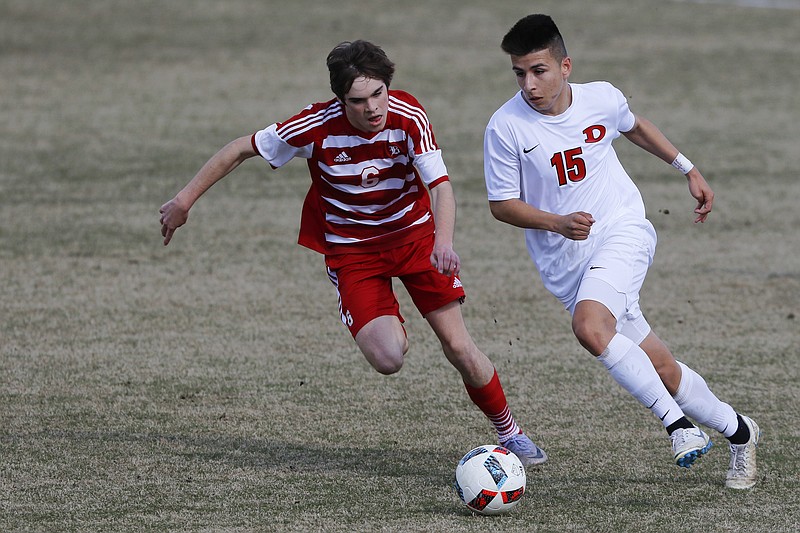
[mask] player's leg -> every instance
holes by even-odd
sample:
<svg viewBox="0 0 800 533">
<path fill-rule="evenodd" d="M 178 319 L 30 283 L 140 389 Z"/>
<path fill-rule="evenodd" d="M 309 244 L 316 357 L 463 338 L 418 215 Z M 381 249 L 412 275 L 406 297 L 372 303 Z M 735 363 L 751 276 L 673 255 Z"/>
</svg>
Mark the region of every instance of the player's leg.
<svg viewBox="0 0 800 533">
<path fill-rule="evenodd" d="M 541 464 L 546 460 L 546 454 L 533 443 L 519 428 L 509 408 L 504 391 L 494 366 L 488 358 L 475 344 L 466 327 L 460 307 L 465 295 L 461 282 L 457 276 L 445 276 L 432 267 L 430 257 L 433 246 L 433 235 L 406 248 L 399 248 L 394 259 L 395 263 L 402 266 L 397 273 L 422 316 L 426 318 L 440 341 L 446 358 L 460 373 L 469 397 L 493 424 L 500 442 L 517 454 L 524 465 Z"/>
<path fill-rule="evenodd" d="M 613 302 L 618 301 L 624 306 L 624 296 L 616 292 L 612 287 L 597 279 L 585 280 L 581 297 L 587 298 L 578 301 L 574 310 L 572 325 L 574 333 L 581 344 L 604 365 L 614 379 L 641 403 L 655 414 L 666 427 L 679 421 L 683 416 L 683 412 L 667 390 L 646 353 L 629 339 L 616 331 L 617 319 L 604 302 Z M 611 309 L 615 307 L 613 303 L 609 303 Z"/>
<path fill-rule="evenodd" d="M 573 316 L 573 329 L 581 344 L 603 364 L 613 379 L 660 419 L 670 437 L 675 461 L 679 466 L 690 467 L 696 459 L 710 449 L 711 443 L 707 435 L 688 420 L 677 403 L 664 385 L 646 353 L 630 339 L 616 331 L 616 318 L 606 306 L 600 302 L 613 302 L 617 300 L 612 287 L 599 280 L 588 280 L 583 283 L 581 294 L 593 298 L 578 300 Z"/>
<path fill-rule="evenodd" d="M 670 392 L 686 414 L 698 422 L 702 424 L 717 430 L 727 437 L 731 436 L 737 429 L 737 415 L 731 406 L 719 400 L 711 391 L 702 377 L 686 365 L 677 361 L 669 349 L 657 335 L 652 330 L 639 345 L 646 352 L 656 368 L 661 370 L 659 374 Z"/>
<path fill-rule="evenodd" d="M 461 303 L 457 300 L 425 314 L 426 319 L 437 336 L 441 343 L 443 352 L 448 360 L 460 373 L 464 382 L 471 387 L 476 388 L 484 387 L 492 378 L 495 372 L 494 366 L 487 356 L 481 352 L 471 337 L 464 322 L 460 307 Z"/>
<path fill-rule="evenodd" d="M 681 369 L 670 350 L 655 334 L 652 330 L 649 330 L 641 341 L 637 342 L 637 337 L 641 337 L 641 335 L 629 335 L 624 328 L 621 332 L 630 338 L 642 348 L 648 356 L 668 391 L 675 397 L 681 382 Z M 689 416 L 693 416 L 688 412 Z"/>
<path fill-rule="evenodd" d="M 720 400 L 710 389 L 703 377 L 682 362 L 676 360 L 667 346 L 651 331 L 640 345 L 657 367 L 663 369 L 659 373 L 678 404 L 686 414 L 701 424 L 719 431 L 729 441 L 731 457 L 726 483 L 729 488 L 745 489 L 754 486 L 757 480 L 756 449 L 760 436 L 760 429 L 752 419 L 739 414 L 728 404 Z"/>
<path fill-rule="evenodd" d="M 678 465 L 688 467 L 712 446 L 708 436 L 685 417 L 683 412 L 662 381 L 654 365 L 638 344 L 622 333 L 625 319 L 636 320 L 635 314 L 639 314 L 639 293 L 652 260 L 655 248 L 655 233 L 648 221 L 631 220 L 619 224 L 617 233 L 606 237 L 600 248 L 596 250 L 585 270 L 577 291 L 573 313 L 573 331 L 583 346 L 599 360 L 619 384 L 660 419 L 670 436 L 675 460 Z"/>
<path fill-rule="evenodd" d="M 671 351 L 649 326 L 636 305 L 636 309 L 626 315 L 619 328 L 621 333 L 636 343 L 645 351 L 666 387 L 686 415 L 706 426 L 717 430 L 730 440 L 739 431 L 741 436 L 733 438 L 741 445 L 749 439 L 747 426 L 730 405 L 719 400 L 712 392 L 703 378 L 685 364 L 676 360 Z"/>
<path fill-rule="evenodd" d="M 379 254 L 357 254 L 359 255 L 326 257 L 329 278 L 336 289 L 339 301 L 339 309 L 341 320 L 348 328 L 355 341 L 369 363 L 381 374 L 392 374 L 398 372 L 402 367 L 408 347 L 406 332 L 402 325 L 403 320 L 391 284 L 391 278 L 382 274 L 385 267 Z"/>
<path fill-rule="evenodd" d="M 408 340 L 404 329 L 398 317 L 393 315 L 384 315 L 371 320 L 359 330 L 355 337 L 355 341 L 367 360 L 375 370 L 382 374 L 387 375 L 398 372 L 402 367 L 404 360 L 404 356 L 408 349 Z"/>
<path fill-rule="evenodd" d="M 490 360 L 475 344 L 466 327 L 460 307 L 461 303 L 457 300 L 424 314 L 440 341 L 446 358 L 460 373 L 470 398 L 484 413 L 494 426 L 500 443 L 515 453 L 526 466 L 543 464 L 547 459 L 546 454 L 523 433 L 512 415 L 496 370 Z"/>
</svg>

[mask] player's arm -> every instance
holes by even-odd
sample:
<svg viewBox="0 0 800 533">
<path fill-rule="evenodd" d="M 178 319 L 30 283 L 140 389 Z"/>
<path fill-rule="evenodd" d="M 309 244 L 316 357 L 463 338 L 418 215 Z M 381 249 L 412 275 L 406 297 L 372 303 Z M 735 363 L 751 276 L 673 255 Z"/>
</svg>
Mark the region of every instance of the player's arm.
<svg viewBox="0 0 800 533">
<path fill-rule="evenodd" d="M 490 210 L 493 216 L 498 220 L 508 224 L 527 229 L 539 229 L 554 232 L 573 240 L 587 240 L 592 225 L 595 221 L 591 214 L 583 212 L 577 212 L 566 215 L 559 215 L 538 209 L 520 199 L 509 199 L 500 201 L 490 201 Z"/>
<path fill-rule="evenodd" d="M 453 248 L 456 212 L 456 202 L 451 183 L 446 179 L 433 186 L 430 191 L 435 224 L 435 237 L 434 246 L 431 256 L 431 263 L 440 272 L 446 275 L 457 275 L 460 271 L 460 259 Z"/>
<path fill-rule="evenodd" d="M 212 185 L 226 176 L 247 159 L 258 154 L 252 145 L 250 136 L 243 136 L 229 143 L 210 158 L 182 190 L 172 199 L 160 207 L 160 214 L 161 232 L 164 239 L 164 246 L 169 243 L 176 229 L 187 222 L 189 211 L 199 197 L 209 189 Z"/>
<path fill-rule="evenodd" d="M 642 117 L 636 116 L 634 127 L 630 131 L 621 133 L 633 143 L 670 164 L 676 161 L 679 151 L 653 123 Z M 710 187 L 696 166 L 693 167 L 685 173 L 690 193 L 697 201 L 697 205 L 694 211 L 697 215 L 695 222 L 704 222 L 712 209 L 714 194 Z"/>
<path fill-rule="evenodd" d="M 557 233 L 571 240 L 584 240 L 588 238 L 594 220 L 591 214 L 584 212 L 577 212 L 566 215 L 559 215 L 539 209 L 521 199 L 521 180 L 522 172 L 519 149 L 511 139 L 506 127 L 502 123 L 494 124 L 494 117 L 486 129 L 484 139 L 484 175 L 486 182 L 490 210 L 495 219 L 520 228 L 542 230 Z"/>
</svg>

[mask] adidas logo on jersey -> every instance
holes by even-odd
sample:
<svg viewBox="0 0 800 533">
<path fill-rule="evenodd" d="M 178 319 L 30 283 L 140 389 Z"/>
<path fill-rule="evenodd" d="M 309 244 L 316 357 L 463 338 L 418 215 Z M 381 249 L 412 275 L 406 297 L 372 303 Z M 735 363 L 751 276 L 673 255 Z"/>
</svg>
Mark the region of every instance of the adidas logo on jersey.
<svg viewBox="0 0 800 533">
<path fill-rule="evenodd" d="M 344 151 L 334 158 L 334 162 L 338 163 L 342 163 L 346 162 L 351 161 L 351 157 L 345 152 Z"/>
<path fill-rule="evenodd" d="M 463 287 L 462 286 L 462 283 L 459 278 L 454 276 L 453 287 L 454 289 Z"/>
</svg>

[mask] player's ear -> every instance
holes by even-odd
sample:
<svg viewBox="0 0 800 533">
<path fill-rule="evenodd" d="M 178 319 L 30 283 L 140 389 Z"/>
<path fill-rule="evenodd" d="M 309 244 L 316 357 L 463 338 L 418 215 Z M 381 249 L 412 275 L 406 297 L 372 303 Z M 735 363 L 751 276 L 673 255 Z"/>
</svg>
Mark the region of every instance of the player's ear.
<svg viewBox="0 0 800 533">
<path fill-rule="evenodd" d="M 562 60 L 561 65 L 562 76 L 567 77 L 571 74 L 571 67 L 572 69 L 571 61 L 571 57 L 567 56 Z"/>
</svg>

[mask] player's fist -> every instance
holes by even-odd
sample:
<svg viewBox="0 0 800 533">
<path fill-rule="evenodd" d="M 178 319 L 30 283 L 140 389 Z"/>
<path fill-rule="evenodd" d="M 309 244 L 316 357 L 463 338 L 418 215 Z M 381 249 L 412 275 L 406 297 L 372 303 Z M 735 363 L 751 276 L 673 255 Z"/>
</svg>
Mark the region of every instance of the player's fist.
<svg viewBox="0 0 800 533">
<path fill-rule="evenodd" d="M 460 271 L 460 258 L 451 246 L 436 244 L 430 257 L 431 263 L 439 272 L 447 276 L 458 275 Z"/>
<path fill-rule="evenodd" d="M 558 233 L 571 240 L 585 240 L 588 238 L 591 228 L 595 221 L 591 214 L 584 212 L 575 212 L 561 217 L 558 226 Z"/>
</svg>

